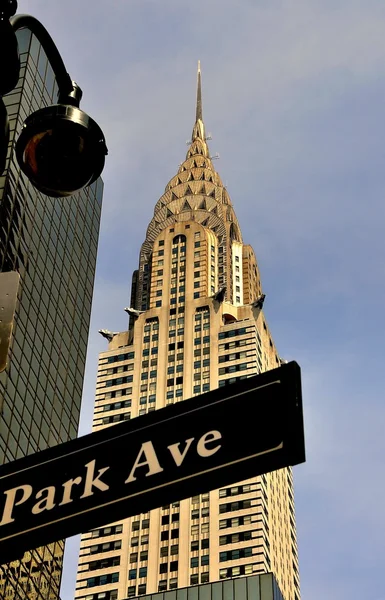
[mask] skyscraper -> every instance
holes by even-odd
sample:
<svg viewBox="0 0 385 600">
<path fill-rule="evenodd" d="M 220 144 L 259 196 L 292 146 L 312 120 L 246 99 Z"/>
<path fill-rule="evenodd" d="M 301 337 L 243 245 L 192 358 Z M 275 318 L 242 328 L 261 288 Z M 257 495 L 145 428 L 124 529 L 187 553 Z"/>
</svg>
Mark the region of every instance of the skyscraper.
<svg viewBox="0 0 385 600">
<path fill-rule="evenodd" d="M 51 65 L 37 37 L 26 28 L 17 31 L 21 61 L 20 77 L 16 88 L 4 98 L 10 119 L 11 136 L 6 169 L 0 178 L 0 271 L 17 270 L 21 277 L 17 310 L 8 367 L 0 376 L 0 464 L 17 459 L 23 456 L 73 438 L 77 435 L 94 279 L 103 186 L 100 180 L 72 197 L 53 199 L 39 193 L 21 173 L 14 152 L 15 137 L 27 116 L 38 109 L 56 103 L 58 89 Z M 59 542 L 24 554 L 24 559 L 0 566 L 0 599 L 54 600 L 58 598 L 62 564 L 63 542 Z"/>
<path fill-rule="evenodd" d="M 251 246 L 243 243 L 240 227 L 227 191 L 213 165 L 207 144 L 202 114 L 201 75 L 198 67 L 196 118 L 186 158 L 156 204 L 139 257 L 139 269 L 133 273 L 129 330 L 118 334 L 103 332 L 109 340 L 108 350 L 100 354 L 93 425 L 94 431 L 128 419 L 276 367 L 281 363 L 262 310 L 264 300 L 256 258 Z M 117 600 L 241 576 L 270 572 L 274 574 L 285 600 L 300 600 L 292 473 L 288 468 L 240 482 L 96 529 L 82 536 L 76 594 L 76 600 Z"/>
</svg>

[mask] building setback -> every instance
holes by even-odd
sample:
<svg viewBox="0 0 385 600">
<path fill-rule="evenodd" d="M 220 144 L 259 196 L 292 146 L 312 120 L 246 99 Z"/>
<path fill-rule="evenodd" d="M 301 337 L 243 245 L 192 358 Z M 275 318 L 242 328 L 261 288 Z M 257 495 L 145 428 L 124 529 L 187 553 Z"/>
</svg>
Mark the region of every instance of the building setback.
<svg viewBox="0 0 385 600">
<path fill-rule="evenodd" d="M 76 437 L 78 428 L 97 249 L 103 186 L 101 180 L 71 197 L 54 199 L 40 194 L 20 171 L 13 149 L 16 137 L 26 117 L 40 108 L 56 103 L 58 90 L 52 68 L 37 38 L 25 27 L 17 32 L 21 59 L 20 77 L 16 88 L 4 98 L 10 120 L 11 135 L 6 169 L 0 178 L 0 271 L 19 271 L 21 278 L 13 338 L 7 370 L 0 374 L 0 465 Z M 59 593 L 64 542 L 59 542 L 24 554 L 23 560 L 0 566 L 0 599 L 57 600 Z"/>
<path fill-rule="evenodd" d="M 133 273 L 129 330 L 121 333 L 103 332 L 109 340 L 108 351 L 100 353 L 93 424 L 94 431 L 163 407 L 278 366 L 281 362 L 263 314 L 263 296 L 257 263 L 253 249 L 243 242 L 240 227 L 228 194 L 210 159 L 202 116 L 201 75 L 198 67 L 196 119 L 187 156 L 156 205 L 139 257 L 139 269 Z M 219 489 L 96 529 L 82 536 L 76 591 L 76 600 L 118 600 L 242 576 L 272 572 L 285 600 L 300 600 L 292 472 L 287 468 Z"/>
</svg>

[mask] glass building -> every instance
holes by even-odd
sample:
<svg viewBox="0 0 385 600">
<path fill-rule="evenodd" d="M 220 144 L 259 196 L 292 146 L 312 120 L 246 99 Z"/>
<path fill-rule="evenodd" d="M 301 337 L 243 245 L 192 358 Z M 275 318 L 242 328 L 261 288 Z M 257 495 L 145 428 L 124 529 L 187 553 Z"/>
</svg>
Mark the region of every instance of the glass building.
<svg viewBox="0 0 385 600">
<path fill-rule="evenodd" d="M 76 437 L 78 427 L 93 289 L 103 188 L 101 180 L 73 196 L 62 199 L 50 198 L 38 192 L 20 171 L 14 152 L 15 140 L 26 117 L 36 110 L 56 103 L 58 89 L 52 68 L 39 40 L 25 27 L 17 32 L 21 59 L 20 77 L 16 88 L 4 98 L 9 115 L 11 132 L 6 169 L 0 178 L 0 270 L 4 272 L 14 270 L 19 271 L 21 279 L 18 296 L 18 304 L 8 367 L 0 376 L 0 465 Z M 0 598 L 7 600 L 48 600 L 58 599 L 64 542 L 59 542 L 24 554 L 23 560 L 0 566 Z"/>
<path fill-rule="evenodd" d="M 166 592 L 146 595 L 142 597 L 142 600 L 284 600 L 277 583 L 272 573 L 261 574 L 232 580 L 221 581 L 172 590 Z"/>
</svg>

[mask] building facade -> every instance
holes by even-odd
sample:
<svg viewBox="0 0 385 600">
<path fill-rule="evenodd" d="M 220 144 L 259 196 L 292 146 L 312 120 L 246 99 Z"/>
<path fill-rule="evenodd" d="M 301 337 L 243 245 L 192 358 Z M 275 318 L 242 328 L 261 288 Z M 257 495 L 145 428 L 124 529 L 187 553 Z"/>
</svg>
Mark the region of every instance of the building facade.
<svg viewBox="0 0 385 600">
<path fill-rule="evenodd" d="M 103 332 L 109 340 L 108 350 L 100 354 L 93 425 L 94 431 L 145 413 L 276 367 L 281 363 L 262 310 L 264 300 L 256 258 L 252 248 L 243 242 L 240 228 L 229 196 L 212 164 L 202 118 L 201 80 L 199 69 L 196 119 L 187 156 L 156 205 L 140 254 L 138 270 L 133 273 L 129 331 L 118 333 Z M 292 472 L 287 468 L 208 492 L 92 531 L 82 536 L 76 591 L 76 600 L 118 600 L 241 576 L 273 572 L 285 600 L 300 600 Z"/>
<path fill-rule="evenodd" d="M 21 278 L 13 337 L 7 369 L 0 376 L 0 465 L 76 437 L 78 428 L 96 259 L 102 196 L 102 180 L 75 195 L 64 199 L 49 198 L 38 192 L 20 171 L 14 153 L 14 142 L 26 117 L 37 109 L 56 103 L 58 89 L 52 68 L 37 38 L 26 28 L 17 31 L 21 60 L 20 78 L 17 87 L 4 98 L 10 120 L 11 135 L 6 169 L 0 178 L 0 271 L 19 271 Z M 22 560 L 0 566 L 0 599 L 57 600 L 59 593 L 64 543 L 59 542 L 27 553 Z"/>
<path fill-rule="evenodd" d="M 284 600 L 276 581 L 272 573 L 244 577 L 193 586 L 171 590 L 165 592 L 143 596 L 141 600 Z"/>
</svg>

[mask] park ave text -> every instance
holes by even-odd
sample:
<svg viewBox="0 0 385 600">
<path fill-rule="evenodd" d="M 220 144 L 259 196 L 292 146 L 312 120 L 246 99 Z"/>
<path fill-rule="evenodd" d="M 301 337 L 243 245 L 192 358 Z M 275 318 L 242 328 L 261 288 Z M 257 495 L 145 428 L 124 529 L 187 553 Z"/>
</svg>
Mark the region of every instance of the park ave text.
<svg viewBox="0 0 385 600">
<path fill-rule="evenodd" d="M 36 515 L 82 500 L 109 490 L 112 485 L 106 482 L 107 475 L 111 468 L 109 465 L 99 469 L 95 459 L 88 462 L 79 468 L 80 474 L 57 485 L 46 485 L 38 489 L 29 483 L 22 484 L 0 492 L 0 511 L 1 516 L 0 526 L 8 525 L 18 519 L 18 511 L 24 512 L 28 511 L 31 515 Z M 181 467 L 186 458 L 199 460 L 199 457 L 204 459 L 212 456 L 218 452 L 222 446 L 222 434 L 217 430 L 211 430 L 197 438 L 192 437 L 180 442 L 167 446 L 168 456 L 177 469 Z M 134 460 L 129 464 L 125 475 L 124 484 L 128 485 L 145 478 L 161 473 L 165 470 L 161 463 L 165 462 L 159 457 L 152 441 L 143 442 Z M 118 456 L 117 460 L 126 462 L 127 456 Z M 113 480 L 114 484 L 120 487 L 123 482 Z"/>
</svg>

